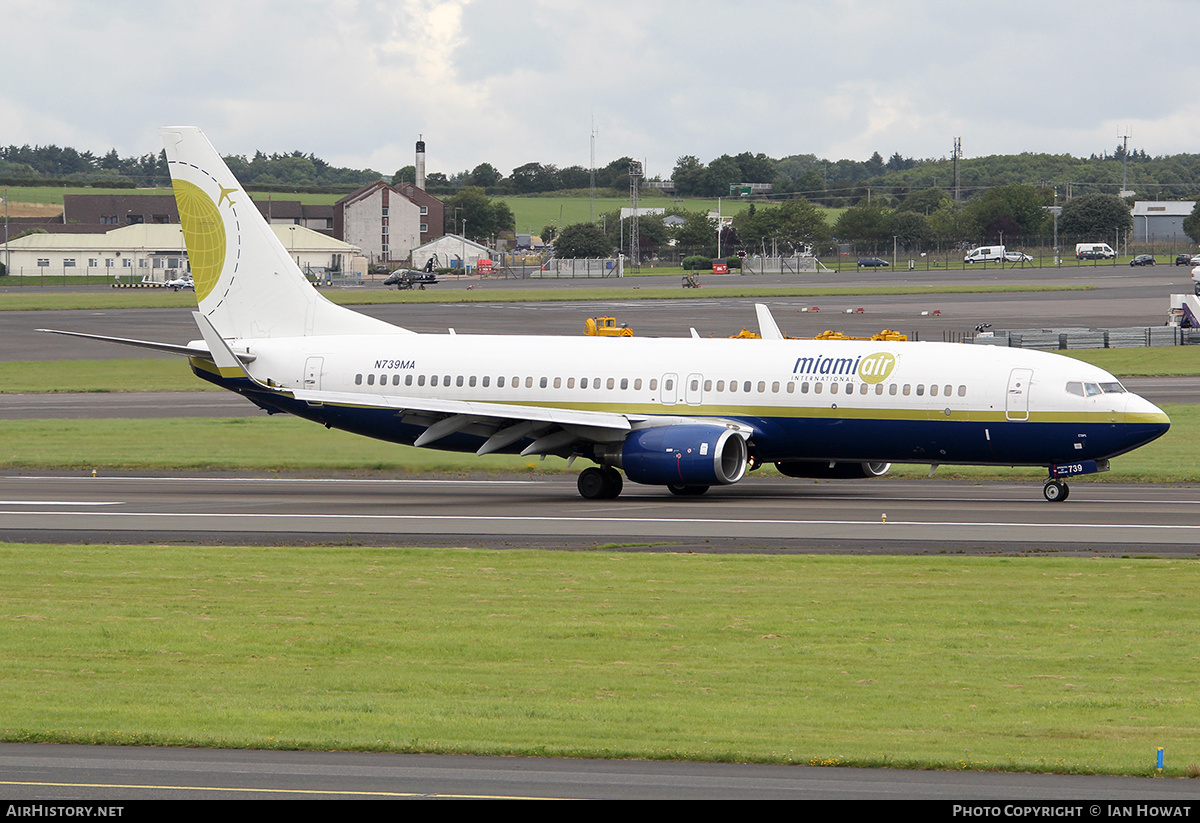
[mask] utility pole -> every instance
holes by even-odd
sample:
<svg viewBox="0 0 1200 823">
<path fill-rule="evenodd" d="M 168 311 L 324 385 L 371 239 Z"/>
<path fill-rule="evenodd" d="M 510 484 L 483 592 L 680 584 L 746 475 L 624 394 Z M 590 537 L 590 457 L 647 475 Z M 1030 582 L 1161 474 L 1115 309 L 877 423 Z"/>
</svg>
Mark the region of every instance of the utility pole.
<svg viewBox="0 0 1200 823">
<path fill-rule="evenodd" d="M 632 212 L 630 227 L 630 257 L 635 269 L 640 269 L 639 228 L 639 210 L 638 206 L 639 186 L 639 181 L 643 171 L 641 162 L 632 159 L 629 165 L 630 187 L 630 197 Z"/>
<path fill-rule="evenodd" d="M 1119 196 L 1123 198 L 1128 196 L 1133 193 L 1127 191 L 1127 184 L 1128 140 L 1131 135 L 1131 127 L 1127 127 L 1127 133 L 1118 135 L 1118 138 L 1123 140 L 1122 158 L 1123 164 L 1121 192 Z"/>
<path fill-rule="evenodd" d="M 962 156 L 961 141 L 961 137 L 954 137 L 953 158 L 954 192 L 954 199 L 956 203 L 960 200 L 959 160 Z"/>
<path fill-rule="evenodd" d="M 595 145 L 597 132 L 595 128 L 593 115 L 591 131 L 590 148 L 591 146 L 590 161 L 590 223 L 594 224 L 595 220 Z"/>
</svg>

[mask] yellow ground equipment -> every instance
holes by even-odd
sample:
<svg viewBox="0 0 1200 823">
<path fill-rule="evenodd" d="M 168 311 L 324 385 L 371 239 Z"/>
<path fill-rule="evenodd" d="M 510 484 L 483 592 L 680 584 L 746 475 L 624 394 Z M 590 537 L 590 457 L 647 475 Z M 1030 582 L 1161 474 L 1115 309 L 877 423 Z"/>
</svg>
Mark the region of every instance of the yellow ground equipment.
<svg viewBox="0 0 1200 823">
<path fill-rule="evenodd" d="M 614 317 L 599 317 L 595 318 L 588 318 L 585 322 L 587 336 L 606 336 L 633 337 L 633 331 L 625 325 L 618 326 Z"/>
</svg>

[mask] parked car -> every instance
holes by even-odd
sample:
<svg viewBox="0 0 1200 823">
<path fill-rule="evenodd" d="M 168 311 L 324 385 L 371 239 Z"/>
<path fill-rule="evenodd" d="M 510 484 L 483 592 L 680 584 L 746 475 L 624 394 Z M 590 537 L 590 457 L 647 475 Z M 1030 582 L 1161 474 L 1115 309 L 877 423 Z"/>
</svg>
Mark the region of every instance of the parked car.
<svg viewBox="0 0 1200 823">
<path fill-rule="evenodd" d="M 858 267 L 887 267 L 891 265 L 888 261 L 875 257 L 860 257 L 858 260 Z"/>
<path fill-rule="evenodd" d="M 1155 265 L 1155 259 L 1153 255 L 1147 254 L 1140 254 L 1131 259 L 1130 264 L 1132 266 L 1151 266 Z"/>
<path fill-rule="evenodd" d="M 1173 265 L 1193 265 L 1192 260 L 1193 254 L 1188 253 L 1177 254 Z"/>
<path fill-rule="evenodd" d="M 1004 257 L 1006 262 L 1015 263 L 1026 263 L 1033 262 L 1033 258 L 1031 255 L 1019 252 L 1010 251 L 1005 253 Z"/>
<path fill-rule="evenodd" d="M 1086 260 L 1109 259 L 1110 255 L 1105 251 L 1098 249 L 1088 249 L 1077 255 L 1078 259 Z"/>
</svg>

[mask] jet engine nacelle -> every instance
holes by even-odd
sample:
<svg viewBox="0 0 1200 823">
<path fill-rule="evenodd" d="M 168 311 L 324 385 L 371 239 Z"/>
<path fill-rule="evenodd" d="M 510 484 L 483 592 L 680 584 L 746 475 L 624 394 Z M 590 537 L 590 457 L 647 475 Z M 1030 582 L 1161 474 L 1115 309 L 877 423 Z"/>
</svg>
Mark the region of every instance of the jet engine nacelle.
<svg viewBox="0 0 1200 823">
<path fill-rule="evenodd" d="M 891 463 L 873 462 L 840 462 L 818 461 L 791 461 L 775 463 L 776 468 L 783 474 L 790 477 L 807 478 L 856 479 L 881 476 L 890 469 Z"/>
<path fill-rule="evenodd" d="M 745 439 L 731 428 L 707 425 L 672 425 L 638 430 L 629 434 L 620 448 L 619 455 L 612 455 L 631 481 L 651 485 L 680 485 L 694 487 L 732 484 L 742 479 L 748 467 L 748 450 Z"/>
</svg>

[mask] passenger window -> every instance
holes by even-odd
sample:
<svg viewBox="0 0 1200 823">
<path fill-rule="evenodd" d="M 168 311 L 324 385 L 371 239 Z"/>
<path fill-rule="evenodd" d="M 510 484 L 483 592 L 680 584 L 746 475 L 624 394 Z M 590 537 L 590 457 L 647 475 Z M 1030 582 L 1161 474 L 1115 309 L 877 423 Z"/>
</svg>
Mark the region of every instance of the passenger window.
<svg viewBox="0 0 1200 823">
<path fill-rule="evenodd" d="M 707 393 L 712 390 L 712 380 L 705 380 L 704 385 L 704 389 Z"/>
<path fill-rule="evenodd" d="M 837 394 L 839 390 L 839 384 L 835 382 L 830 385 L 830 394 Z"/>
<path fill-rule="evenodd" d="M 468 383 L 469 387 L 476 387 L 476 376 L 473 375 L 469 377 Z"/>
<path fill-rule="evenodd" d="M 621 390 L 628 390 L 629 382 L 628 378 L 622 378 L 620 384 Z"/>
<path fill-rule="evenodd" d="M 362 374 L 356 374 L 355 379 L 355 384 L 358 385 L 362 385 L 363 379 L 363 378 Z"/>
<path fill-rule="evenodd" d="M 944 396 L 948 397 L 952 395 L 952 385 L 944 385 Z"/>
<path fill-rule="evenodd" d="M 642 378 L 637 378 L 634 382 L 634 390 L 642 390 Z"/>
<path fill-rule="evenodd" d="M 543 376 L 539 381 L 539 388 L 543 389 L 547 388 L 548 382 L 548 378 Z"/>
<path fill-rule="evenodd" d="M 730 381 L 729 388 L 730 392 L 737 392 L 738 388 L 738 384 L 737 381 Z"/>
<path fill-rule="evenodd" d="M 786 385 L 786 392 L 790 394 L 795 393 L 795 383 L 789 381 Z"/>
<path fill-rule="evenodd" d="M 657 390 L 657 378 L 653 379 L 650 379 L 648 387 L 651 392 Z"/>
<path fill-rule="evenodd" d="M 580 379 L 580 388 L 585 389 L 589 388 L 589 379 L 585 377 Z"/>
<path fill-rule="evenodd" d="M 482 387 L 487 388 L 490 384 L 490 376 L 486 375 L 482 377 Z"/>
<path fill-rule="evenodd" d="M 918 384 L 916 390 L 917 396 L 923 396 L 924 394 L 925 388 L 923 384 Z"/>
<path fill-rule="evenodd" d="M 760 393 L 765 393 L 766 386 L 765 381 L 759 381 L 757 387 L 757 391 Z"/>
<path fill-rule="evenodd" d="M 456 386 L 461 388 L 464 384 L 464 378 L 461 374 L 456 377 Z"/>
<path fill-rule="evenodd" d="M 409 387 L 413 386 L 413 375 L 408 373 L 405 377 L 405 385 Z"/>
<path fill-rule="evenodd" d="M 417 381 L 418 386 L 424 387 L 427 379 L 425 375 L 419 375 Z"/>
<path fill-rule="evenodd" d="M 561 377 L 555 377 L 553 383 L 554 388 L 557 389 L 561 388 L 562 384 L 562 380 Z"/>
<path fill-rule="evenodd" d="M 525 380 L 525 388 L 529 389 L 533 387 L 533 379 L 531 376 L 527 376 Z"/>
<path fill-rule="evenodd" d="M 576 380 L 572 377 L 567 379 L 567 389 L 574 389 Z"/>
<path fill-rule="evenodd" d="M 503 376 L 499 376 L 497 379 L 497 387 L 502 389 L 505 385 L 505 381 L 507 379 Z"/>
<path fill-rule="evenodd" d="M 439 385 L 439 379 L 437 375 L 432 375 L 430 379 L 430 386 L 435 387 Z"/>
<path fill-rule="evenodd" d="M 777 381 L 772 383 L 772 392 L 777 394 L 780 390 L 780 385 Z"/>
<path fill-rule="evenodd" d="M 368 374 L 367 377 L 367 384 L 370 385 L 374 385 L 375 374 Z"/>
<path fill-rule="evenodd" d="M 910 396 L 911 392 L 911 384 L 904 384 L 902 392 L 904 396 Z"/>
<path fill-rule="evenodd" d="M 860 385 L 860 395 L 864 395 L 868 394 L 869 389 L 868 384 L 864 383 Z"/>
<path fill-rule="evenodd" d="M 930 387 L 930 396 L 934 397 L 938 396 L 939 391 L 939 387 L 935 384 Z"/>
<path fill-rule="evenodd" d="M 884 386 L 881 382 L 880 384 L 876 384 L 875 389 L 875 394 L 878 396 L 882 396 L 884 393 Z"/>
<path fill-rule="evenodd" d="M 805 382 L 801 384 L 800 390 L 803 395 L 809 393 L 809 383 Z"/>
<path fill-rule="evenodd" d="M 607 389 L 612 390 L 615 386 L 615 379 L 611 377 L 607 379 Z"/>
<path fill-rule="evenodd" d="M 721 392 L 725 390 L 725 380 L 718 380 L 716 384 L 716 391 Z"/>
<path fill-rule="evenodd" d="M 965 385 L 960 385 L 958 388 L 958 396 L 965 397 L 967 388 Z"/>
<path fill-rule="evenodd" d="M 813 390 L 816 395 L 822 393 L 822 388 L 823 384 L 820 382 L 816 382 L 813 386 Z"/>
</svg>

